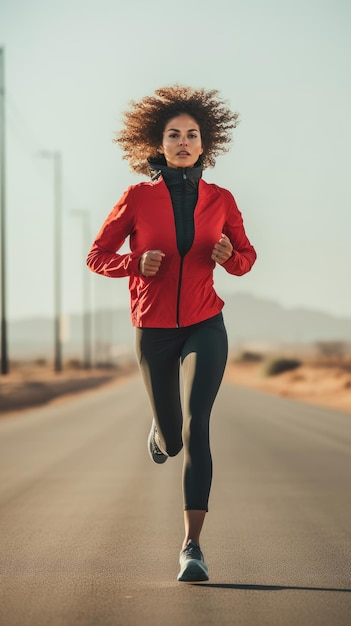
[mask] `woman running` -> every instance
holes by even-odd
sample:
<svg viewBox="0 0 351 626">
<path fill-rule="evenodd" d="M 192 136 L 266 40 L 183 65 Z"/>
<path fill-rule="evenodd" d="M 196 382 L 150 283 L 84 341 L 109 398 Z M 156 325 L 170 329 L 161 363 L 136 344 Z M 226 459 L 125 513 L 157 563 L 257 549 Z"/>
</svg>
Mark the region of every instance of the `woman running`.
<svg viewBox="0 0 351 626">
<path fill-rule="evenodd" d="M 214 167 L 216 156 L 226 151 L 238 119 L 237 113 L 232 112 L 216 90 L 196 89 L 175 85 L 156 90 L 153 95 L 132 103 L 124 115 L 124 125 L 115 140 L 120 146 L 133 171 L 152 178 L 128 188 L 106 219 L 89 252 L 87 263 L 91 271 L 110 277 L 129 277 L 131 320 L 136 329 L 136 350 L 141 372 L 153 412 L 153 419 L 148 439 L 148 448 L 151 459 L 160 465 L 184 449 L 183 483 L 185 536 L 180 555 L 179 581 L 190 582 L 208 580 L 208 570 L 200 546 L 200 536 L 208 506 L 212 475 L 212 462 L 209 437 L 209 426 L 211 411 L 224 374 L 228 350 L 227 336 L 221 311 L 224 303 L 213 287 L 213 271 L 217 263 L 230 274 L 238 276 L 248 273 L 255 261 L 256 253 L 246 235 L 241 214 L 230 191 L 204 181 L 202 174 L 206 166 Z M 130 252 L 120 255 L 118 251 L 129 236 Z M 180 367 L 183 375 L 183 409 L 181 405 Z"/>
</svg>

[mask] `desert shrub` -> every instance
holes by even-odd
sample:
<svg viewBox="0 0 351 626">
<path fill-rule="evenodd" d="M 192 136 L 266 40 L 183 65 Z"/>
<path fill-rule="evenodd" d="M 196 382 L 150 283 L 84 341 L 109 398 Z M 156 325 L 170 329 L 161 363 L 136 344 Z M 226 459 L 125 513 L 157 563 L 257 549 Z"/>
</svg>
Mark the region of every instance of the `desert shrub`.
<svg viewBox="0 0 351 626">
<path fill-rule="evenodd" d="M 347 352 L 347 343 L 342 341 L 335 341 L 329 340 L 331 341 L 320 341 L 316 342 L 316 347 L 318 352 L 321 356 L 326 357 L 342 358 Z"/>
<path fill-rule="evenodd" d="M 260 362 L 264 359 L 262 354 L 250 351 L 242 351 L 234 358 L 234 362 L 239 363 L 255 363 Z"/>
<path fill-rule="evenodd" d="M 33 364 L 40 367 L 44 367 L 48 365 L 48 360 L 42 357 L 39 357 L 35 359 L 33 363 L 35 363 Z"/>
<path fill-rule="evenodd" d="M 98 369 L 115 370 L 119 369 L 119 365 L 110 361 L 98 361 L 96 364 L 96 368 Z"/>
<path fill-rule="evenodd" d="M 346 371 L 351 371 L 351 342 L 343 341 L 333 341 L 322 341 L 316 342 L 315 346 L 317 351 L 317 355 L 313 361 L 313 365 L 317 367 L 339 367 Z"/>
<path fill-rule="evenodd" d="M 69 369 L 79 370 L 82 369 L 82 362 L 78 359 L 72 358 L 67 361 L 67 365 Z"/>
<path fill-rule="evenodd" d="M 301 361 L 297 359 L 291 358 L 279 357 L 269 359 L 264 363 L 263 367 L 262 372 L 264 376 L 272 376 L 288 371 L 293 370 L 301 366 Z"/>
</svg>

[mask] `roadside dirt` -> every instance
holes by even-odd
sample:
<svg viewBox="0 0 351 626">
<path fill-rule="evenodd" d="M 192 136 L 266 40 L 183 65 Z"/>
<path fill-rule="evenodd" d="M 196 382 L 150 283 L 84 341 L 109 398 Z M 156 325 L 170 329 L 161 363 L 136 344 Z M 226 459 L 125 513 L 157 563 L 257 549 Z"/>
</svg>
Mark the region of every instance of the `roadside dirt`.
<svg viewBox="0 0 351 626">
<path fill-rule="evenodd" d="M 73 394 L 90 392 L 100 386 L 119 383 L 127 377 L 131 376 L 136 370 L 136 365 L 131 362 L 117 368 L 83 370 L 66 368 L 60 373 L 55 373 L 52 368 L 27 364 L 17 366 L 12 368 L 8 374 L 0 377 L 0 416 L 4 417 L 12 413 L 49 403 L 63 401 L 67 399 Z"/>
<path fill-rule="evenodd" d="M 0 377 L 0 414 L 3 418 L 14 413 L 52 402 L 64 402 L 74 394 L 91 392 L 98 387 L 118 384 L 128 377 L 137 374 L 136 364 L 132 362 L 115 369 L 98 369 L 86 370 L 66 369 L 58 374 L 48 367 L 29 365 L 22 365 L 12 368 L 9 374 Z M 237 385 L 256 389 L 265 392 L 340 410 L 351 414 L 351 372 L 337 366 L 331 367 L 312 365 L 303 365 L 292 371 L 266 378 L 262 376 L 262 364 L 229 362 L 225 374 L 226 381 Z"/>
<path fill-rule="evenodd" d="M 274 376 L 268 377 L 262 377 L 262 363 L 229 363 L 226 370 L 225 379 L 229 382 L 242 386 L 258 389 L 265 392 L 319 405 L 334 408 L 351 414 L 351 372 L 337 366 L 309 365 L 302 365 L 297 369 Z"/>
</svg>

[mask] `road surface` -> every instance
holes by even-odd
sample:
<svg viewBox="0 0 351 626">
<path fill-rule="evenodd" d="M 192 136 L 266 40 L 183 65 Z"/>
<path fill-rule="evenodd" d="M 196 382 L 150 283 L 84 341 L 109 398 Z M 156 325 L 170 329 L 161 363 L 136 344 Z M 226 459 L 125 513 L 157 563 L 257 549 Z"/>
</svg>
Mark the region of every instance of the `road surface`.
<svg viewBox="0 0 351 626">
<path fill-rule="evenodd" d="M 210 507 L 201 544 L 210 570 L 210 583 L 191 585 L 176 582 L 178 555 L 183 537 L 181 481 L 182 455 L 159 467 L 151 462 L 145 447 L 150 424 L 149 406 L 138 376 L 118 386 L 105 388 L 70 400 L 0 420 L 0 531 L 1 553 L 0 578 L 0 625 L 10 626 L 351 626 L 351 419 L 349 415 L 224 384 L 213 413 L 211 426 L 214 476 Z"/>
</svg>

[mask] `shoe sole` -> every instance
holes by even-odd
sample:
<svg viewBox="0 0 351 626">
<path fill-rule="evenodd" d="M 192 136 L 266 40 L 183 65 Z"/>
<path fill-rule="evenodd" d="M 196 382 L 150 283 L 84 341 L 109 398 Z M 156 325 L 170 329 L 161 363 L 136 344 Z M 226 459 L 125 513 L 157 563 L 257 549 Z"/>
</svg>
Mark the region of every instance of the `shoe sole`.
<svg viewBox="0 0 351 626">
<path fill-rule="evenodd" d="M 198 560 L 194 559 L 187 561 L 185 568 L 181 570 L 177 578 L 178 581 L 183 582 L 199 582 L 208 581 L 209 579 L 207 568 L 205 564 Z"/>
<path fill-rule="evenodd" d="M 150 431 L 147 442 L 147 447 L 149 455 L 152 461 L 158 464 L 162 464 L 165 463 L 168 458 L 168 455 L 162 454 L 164 453 L 160 454 L 153 455 L 152 450 L 151 442 L 153 435 L 153 424 Z"/>
</svg>

